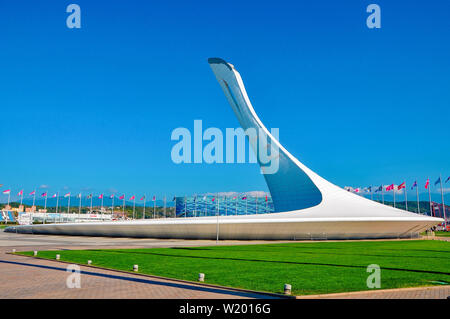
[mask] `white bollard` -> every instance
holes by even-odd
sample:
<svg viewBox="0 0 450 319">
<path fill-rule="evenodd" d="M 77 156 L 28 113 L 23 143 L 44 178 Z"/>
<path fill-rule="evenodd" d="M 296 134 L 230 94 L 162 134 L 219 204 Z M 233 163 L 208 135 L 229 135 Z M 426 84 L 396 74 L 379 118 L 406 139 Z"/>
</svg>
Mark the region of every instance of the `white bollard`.
<svg viewBox="0 0 450 319">
<path fill-rule="evenodd" d="M 90 260 L 88 260 L 87 263 L 89 265 L 91 265 L 92 261 Z"/>
<path fill-rule="evenodd" d="M 34 252 L 34 256 L 37 256 L 38 251 L 34 251 L 33 254 Z"/>
<path fill-rule="evenodd" d="M 60 260 L 60 255 L 58 254 L 56 254 L 56 260 Z"/>
<path fill-rule="evenodd" d="M 284 287 L 284 294 L 289 295 L 291 295 L 291 285 L 289 284 L 285 284 Z"/>
<path fill-rule="evenodd" d="M 136 273 L 138 270 L 138 265 L 133 265 L 133 269 Z"/>
<path fill-rule="evenodd" d="M 204 282 L 205 276 L 205 274 L 203 273 L 199 273 L 198 279 L 198 281 L 203 282 Z"/>
</svg>

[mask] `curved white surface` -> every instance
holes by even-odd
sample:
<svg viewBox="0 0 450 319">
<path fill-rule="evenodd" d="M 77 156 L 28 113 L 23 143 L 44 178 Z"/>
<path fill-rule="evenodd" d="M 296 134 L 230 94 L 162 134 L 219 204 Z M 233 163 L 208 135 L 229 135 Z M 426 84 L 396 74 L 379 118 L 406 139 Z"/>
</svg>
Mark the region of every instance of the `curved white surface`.
<svg viewBox="0 0 450 319">
<path fill-rule="evenodd" d="M 327 181 L 305 166 L 288 152 L 270 133 L 262 123 L 256 114 L 247 95 L 241 76 L 232 65 L 219 58 L 213 58 L 208 60 L 214 73 L 237 117 L 244 129 L 251 127 L 262 129 L 269 138 L 268 144 L 273 143 L 280 149 L 280 171 L 275 174 L 265 175 L 266 180 L 274 202 L 275 209 L 289 207 L 294 209 L 287 209 L 282 212 L 257 215 L 210 217 L 165 219 L 136 221 L 101 222 L 73 224 L 55 224 L 11 227 L 4 231 L 27 233 L 102 236 L 215 239 L 217 227 L 220 239 L 343 239 L 415 237 L 420 232 L 440 223 L 443 219 L 416 214 L 384 205 L 349 192 Z"/>
</svg>

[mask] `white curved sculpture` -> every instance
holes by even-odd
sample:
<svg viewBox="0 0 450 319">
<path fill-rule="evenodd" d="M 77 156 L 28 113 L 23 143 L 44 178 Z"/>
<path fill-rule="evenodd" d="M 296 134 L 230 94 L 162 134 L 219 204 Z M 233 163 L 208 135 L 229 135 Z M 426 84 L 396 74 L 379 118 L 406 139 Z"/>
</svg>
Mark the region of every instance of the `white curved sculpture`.
<svg viewBox="0 0 450 319">
<path fill-rule="evenodd" d="M 208 61 L 243 129 L 252 128 L 261 129 L 268 137 L 268 145 L 279 149 L 279 169 L 276 173 L 264 175 L 273 199 L 276 212 L 256 215 L 181 218 L 136 221 L 83 223 L 79 224 L 56 224 L 10 227 L 6 231 L 48 234 L 172 238 L 211 239 L 285 239 L 347 239 L 415 237 L 419 233 L 443 221 L 443 219 L 421 215 L 393 208 L 351 193 L 327 181 L 302 164 L 294 157 L 269 133 L 256 114 L 249 100 L 240 75 L 232 65 L 219 58 L 212 58 Z"/>
</svg>

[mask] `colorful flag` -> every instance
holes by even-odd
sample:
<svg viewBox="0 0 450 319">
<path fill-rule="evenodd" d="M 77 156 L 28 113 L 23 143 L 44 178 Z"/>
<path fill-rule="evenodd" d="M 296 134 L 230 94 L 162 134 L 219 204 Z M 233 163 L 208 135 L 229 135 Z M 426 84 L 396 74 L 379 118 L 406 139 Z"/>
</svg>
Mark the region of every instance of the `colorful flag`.
<svg viewBox="0 0 450 319">
<path fill-rule="evenodd" d="M 266 194 L 265 199 L 266 203 L 268 200 L 268 196 Z"/>
<path fill-rule="evenodd" d="M 237 196 L 235 196 L 234 195 L 233 200 L 237 199 Z"/>
<path fill-rule="evenodd" d="M 80 192 L 77 196 L 77 198 L 82 198 L 82 194 Z"/>
<path fill-rule="evenodd" d="M 145 196 L 146 195 L 142 196 L 140 200 L 141 200 L 141 201 L 145 199 Z"/>
<path fill-rule="evenodd" d="M 412 189 L 413 189 L 418 186 L 417 181 L 415 181 L 411 188 Z"/>
<path fill-rule="evenodd" d="M 446 179 L 445 183 L 446 183 L 450 180 L 450 176 Z"/>
<path fill-rule="evenodd" d="M 366 189 L 370 192 L 372 192 L 372 186 L 370 186 Z"/>
<path fill-rule="evenodd" d="M 56 198 L 57 196 L 56 192 L 52 197 L 52 198 Z"/>
<path fill-rule="evenodd" d="M 153 196 L 153 199 L 151 200 L 156 201 L 156 196 Z"/>
<path fill-rule="evenodd" d="M 28 195 L 34 195 L 35 193 L 35 191 L 33 191 Z"/>
<path fill-rule="evenodd" d="M 357 188 L 353 190 L 355 191 L 353 192 L 357 193 L 361 190 L 358 188 Z"/>
<path fill-rule="evenodd" d="M 174 196 L 172 200 L 173 201 L 175 202 L 176 201 L 176 197 Z"/>
<path fill-rule="evenodd" d="M 41 194 L 42 197 L 46 197 L 47 196 L 47 192 L 45 192 Z"/>
<path fill-rule="evenodd" d="M 397 189 L 400 190 L 406 187 L 405 184 L 405 182 L 401 183 L 400 185 L 398 185 Z"/>
<path fill-rule="evenodd" d="M 383 190 L 383 186 L 382 185 L 378 187 L 375 191 L 375 192 L 382 191 Z"/>
<path fill-rule="evenodd" d="M 118 198 L 121 199 L 121 200 L 125 198 L 125 195 L 123 195 Z"/>
<path fill-rule="evenodd" d="M 103 197 L 103 194 L 101 194 L 97 197 L 100 199 L 104 198 Z"/>
<path fill-rule="evenodd" d="M 63 196 L 65 197 L 69 197 L 70 196 L 70 192 L 68 193 L 67 193 Z"/>
<path fill-rule="evenodd" d="M 135 199 L 135 195 L 131 196 L 129 200 L 134 200 Z"/>
<path fill-rule="evenodd" d="M 10 194 L 11 190 L 10 189 L 6 189 L 8 190 L 3 191 L 3 194 Z"/>
<path fill-rule="evenodd" d="M 21 192 L 20 190 L 18 194 L 16 195 L 21 196 L 23 195 L 23 190 L 21 190 Z"/>
<path fill-rule="evenodd" d="M 247 196 L 242 197 L 242 200 L 246 200 L 247 198 Z"/>
<path fill-rule="evenodd" d="M 435 186 L 441 182 L 441 178 L 439 177 L 437 181 L 436 179 L 436 182 L 434 184 Z"/>
<path fill-rule="evenodd" d="M 116 195 L 112 194 L 110 195 L 110 199 L 114 198 L 114 196 Z"/>
<path fill-rule="evenodd" d="M 425 185 L 425 189 L 428 189 L 429 185 L 429 180 L 428 178 Z"/>
<path fill-rule="evenodd" d="M 213 197 L 212 200 L 213 203 L 215 201 L 215 197 Z"/>
<path fill-rule="evenodd" d="M 386 191 L 389 191 L 394 189 L 394 184 L 392 184 L 386 187 Z"/>
</svg>

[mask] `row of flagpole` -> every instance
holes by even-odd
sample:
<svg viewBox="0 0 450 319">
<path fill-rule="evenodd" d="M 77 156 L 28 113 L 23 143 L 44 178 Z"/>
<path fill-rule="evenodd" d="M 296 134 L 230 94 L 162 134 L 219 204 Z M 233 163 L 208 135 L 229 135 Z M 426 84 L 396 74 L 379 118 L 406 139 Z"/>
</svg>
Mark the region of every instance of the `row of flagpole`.
<svg viewBox="0 0 450 319">
<path fill-rule="evenodd" d="M 396 189 L 398 190 L 405 189 L 404 193 L 405 195 L 405 210 L 408 210 L 408 203 L 406 187 L 406 182 L 404 182 L 397 186 L 393 184 L 389 185 L 381 185 L 375 189 L 375 193 L 381 191 L 382 201 L 384 205 L 384 191 L 388 192 L 392 190 L 393 192 L 393 205 L 395 208 L 396 200 L 395 193 Z M 446 216 L 442 176 L 440 175 L 438 179 L 435 181 L 434 186 L 440 184 L 441 199 L 442 203 L 443 211 L 444 223 L 444 227 L 446 227 L 447 220 Z M 373 199 L 372 185 L 363 189 L 357 188 L 353 189 L 347 188 L 348 191 L 352 191 L 356 193 L 368 192 L 371 196 L 372 201 Z M 431 190 L 429 178 L 428 178 L 424 186 L 428 191 L 430 210 L 430 214 L 433 214 L 434 210 L 433 209 L 431 197 Z M 416 189 L 416 193 L 417 207 L 418 212 L 420 215 L 419 193 L 419 189 L 418 184 L 416 180 L 411 187 L 411 190 Z M 445 180 L 444 184 L 450 181 L 450 176 Z"/>
<path fill-rule="evenodd" d="M 68 198 L 67 209 L 67 213 L 70 213 L 70 204 L 71 192 L 64 194 L 63 198 Z M 59 191 L 50 198 L 56 198 L 56 213 L 58 213 L 59 205 Z M 46 191 L 40 195 L 44 198 L 44 211 L 47 207 L 48 192 Z M 133 219 L 135 219 L 136 196 L 132 195 L 129 200 L 133 200 Z M 87 199 L 90 199 L 90 212 L 94 211 L 93 210 L 93 193 L 87 195 Z M 125 193 L 118 198 L 123 201 L 122 210 L 123 216 L 125 216 Z M 79 205 L 78 210 L 81 214 L 82 202 L 82 194 L 80 193 L 75 196 L 79 199 Z M 31 191 L 28 196 L 33 196 L 33 202 L 32 207 L 36 206 L 35 205 L 36 199 L 36 190 Z M 103 215 L 104 210 L 103 201 L 104 194 L 100 194 L 98 197 L 101 201 L 101 207 L 100 211 Z M 145 213 L 146 195 L 143 195 L 140 200 L 143 201 L 143 218 L 145 218 Z M 17 194 L 20 198 L 20 205 L 24 204 L 23 203 L 23 198 L 24 192 L 22 188 Z M 11 188 L 1 192 L 8 195 L 8 200 L 7 204 L 9 207 L 10 201 Z M 111 213 L 114 214 L 114 204 L 115 194 L 111 194 L 110 198 L 112 201 L 111 209 Z M 156 215 L 156 195 L 152 199 L 154 203 L 153 212 L 153 217 L 157 216 Z M 166 197 L 164 197 L 164 216 L 166 216 Z"/>
</svg>

